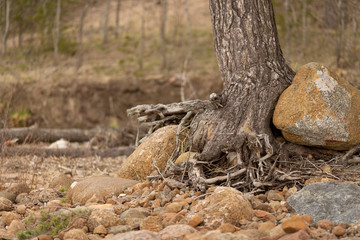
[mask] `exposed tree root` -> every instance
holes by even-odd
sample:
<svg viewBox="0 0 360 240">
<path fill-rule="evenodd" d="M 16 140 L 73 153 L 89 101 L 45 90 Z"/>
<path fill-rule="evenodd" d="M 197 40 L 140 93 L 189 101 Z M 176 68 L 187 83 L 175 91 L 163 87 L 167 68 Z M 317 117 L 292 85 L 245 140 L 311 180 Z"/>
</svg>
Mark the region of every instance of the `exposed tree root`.
<svg viewBox="0 0 360 240">
<path fill-rule="evenodd" d="M 33 156 L 46 157 L 67 157 L 74 158 L 96 156 L 103 157 L 107 157 L 114 158 L 120 156 L 128 156 L 134 151 L 134 147 L 124 147 L 105 149 L 98 150 L 96 149 L 69 148 L 65 149 L 57 149 L 35 148 L 13 147 L 2 146 L 0 154 L 1 157 L 28 156 L 27 155 Z"/>
<path fill-rule="evenodd" d="M 187 186 L 191 186 L 204 191 L 210 186 L 215 184 L 233 187 L 246 192 L 258 192 L 264 191 L 270 188 L 276 188 L 285 186 L 304 185 L 305 180 L 314 177 L 319 177 L 335 179 L 354 179 L 355 173 L 350 171 L 344 172 L 342 161 L 351 158 L 356 152 L 360 151 L 360 147 L 355 147 L 346 154 L 336 151 L 324 149 L 307 147 L 287 142 L 281 143 L 269 137 L 267 133 L 257 134 L 249 132 L 237 142 L 237 149 L 230 149 L 221 145 L 221 150 L 222 154 L 218 157 L 211 160 L 205 159 L 201 156 L 201 151 L 187 162 L 175 165 L 173 162 L 179 154 L 179 143 L 177 139 L 176 149 L 170 158 L 166 170 L 157 176 L 150 176 L 151 180 L 160 178 L 171 179 L 176 185 Z M 217 106 L 208 101 L 199 108 L 189 106 L 199 103 L 196 101 L 188 101 L 183 108 L 180 104 L 160 105 L 144 105 L 133 108 L 129 115 L 136 116 L 138 120 L 145 122 L 154 128 L 160 127 L 159 120 L 165 125 L 177 123 L 179 126 L 178 135 L 185 124 L 194 121 L 194 117 L 198 113 L 202 113 L 206 106 L 216 111 Z M 332 174 L 324 171 L 320 168 L 326 164 L 330 165 L 333 170 Z M 235 156 L 235 161 L 230 163 L 226 156 Z M 199 134 L 206 137 L 207 126 L 203 125 L 204 131 Z M 358 163 L 356 155 L 348 163 Z M 176 117 L 170 118 L 174 113 Z"/>
<path fill-rule="evenodd" d="M 144 123 L 144 125 L 149 127 L 151 131 L 153 131 L 163 126 L 176 123 L 177 125 L 189 111 L 194 113 L 194 114 L 202 112 L 208 108 L 214 107 L 210 101 L 206 100 L 192 100 L 178 103 L 174 103 L 165 105 L 164 104 L 150 105 L 139 105 L 127 110 L 127 113 L 130 118 L 134 118 L 140 123 Z"/>
</svg>

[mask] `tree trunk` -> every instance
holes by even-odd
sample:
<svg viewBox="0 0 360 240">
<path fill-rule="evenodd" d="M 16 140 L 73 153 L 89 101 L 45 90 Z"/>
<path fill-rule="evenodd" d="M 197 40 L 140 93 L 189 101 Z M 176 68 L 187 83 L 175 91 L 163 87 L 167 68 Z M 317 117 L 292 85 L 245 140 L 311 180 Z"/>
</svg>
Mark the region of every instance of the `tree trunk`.
<svg viewBox="0 0 360 240">
<path fill-rule="evenodd" d="M 162 63 L 162 68 L 163 70 L 166 69 L 167 64 L 166 51 L 166 40 L 165 35 L 166 25 L 167 7 L 168 3 L 167 0 L 162 0 L 161 3 L 161 24 L 160 28 L 161 44 Z"/>
<path fill-rule="evenodd" d="M 5 22 L 5 26 L 3 38 L 3 42 L 2 55 L 5 56 L 7 49 L 7 42 L 9 30 L 10 20 L 10 16 L 11 0 L 6 0 L 6 9 Z"/>
<path fill-rule="evenodd" d="M 285 27 L 286 31 L 285 36 L 285 55 L 288 59 L 290 55 L 290 26 L 289 9 L 289 0 L 285 0 L 284 2 L 285 16 Z"/>
<path fill-rule="evenodd" d="M 303 47 L 302 52 L 303 56 L 306 49 L 306 40 L 307 24 L 307 0 L 302 0 L 302 49 Z"/>
<path fill-rule="evenodd" d="M 139 60 L 139 68 L 142 72 L 143 68 L 143 60 L 145 45 L 145 11 L 145 0 L 141 0 L 141 5 L 142 9 L 141 16 L 141 36 L 140 43 Z"/>
<path fill-rule="evenodd" d="M 79 29 L 78 36 L 77 53 L 77 59 L 76 70 L 79 70 L 82 65 L 83 59 L 82 43 L 83 29 L 85 16 L 86 16 L 88 8 L 89 8 L 89 4 L 90 3 L 86 2 L 81 15 Z"/>
<path fill-rule="evenodd" d="M 120 19 L 120 14 L 121 4 L 121 0 L 117 0 L 116 14 L 116 18 L 115 35 L 117 39 L 119 37 L 119 33 Z"/>
<path fill-rule="evenodd" d="M 110 4 L 110 0 L 107 0 L 106 5 L 106 10 L 104 16 L 103 33 L 103 42 L 101 43 L 105 44 L 107 42 L 108 30 L 108 22 L 109 14 Z"/>
<path fill-rule="evenodd" d="M 58 47 L 60 35 L 60 23 L 61 5 L 61 0 L 57 0 L 57 4 L 56 13 L 55 21 L 54 38 L 54 59 L 56 63 L 58 56 Z"/>
<path fill-rule="evenodd" d="M 210 0 L 210 8 L 213 27 L 215 48 L 223 82 L 223 91 L 218 97 L 214 94 L 210 95 L 212 101 L 216 101 L 218 108 L 207 110 L 195 118 L 191 126 L 192 138 L 192 149 L 201 152 L 199 159 L 207 161 L 214 160 L 220 156 L 222 152 L 237 152 L 241 161 L 253 162 L 260 159 L 264 155 L 272 155 L 272 146 L 276 143 L 270 126 L 274 108 L 279 96 L 287 86 L 291 83 L 294 73 L 285 62 L 279 43 L 271 0 L 255 0 L 251 1 L 243 0 L 234 1 L 222 0 Z"/>
</svg>

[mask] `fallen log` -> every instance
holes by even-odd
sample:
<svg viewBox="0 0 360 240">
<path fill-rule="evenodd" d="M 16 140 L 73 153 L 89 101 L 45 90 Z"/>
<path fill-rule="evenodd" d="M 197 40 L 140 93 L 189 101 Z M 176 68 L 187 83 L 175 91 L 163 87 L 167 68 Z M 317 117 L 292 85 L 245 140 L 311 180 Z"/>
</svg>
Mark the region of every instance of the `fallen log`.
<svg viewBox="0 0 360 240">
<path fill-rule="evenodd" d="M 115 139 L 120 140 L 125 137 L 124 130 L 120 130 L 111 128 L 97 128 L 85 130 L 79 129 L 52 129 L 40 128 L 34 126 L 30 127 L 18 128 L 0 129 L 0 138 L 2 142 L 10 140 L 15 139 L 20 143 L 45 142 L 54 142 L 60 139 L 64 139 L 71 142 L 84 142 L 88 141 L 97 136 L 109 136 Z"/>
<path fill-rule="evenodd" d="M 42 148 L 12 147 L 2 146 L 0 154 L 1 158 L 2 157 L 28 156 L 28 155 L 32 156 L 47 157 L 66 157 L 75 158 L 96 156 L 113 158 L 121 156 L 129 156 L 135 149 L 135 147 L 122 147 L 106 149 L 101 149 L 79 148 L 53 149 Z"/>
</svg>

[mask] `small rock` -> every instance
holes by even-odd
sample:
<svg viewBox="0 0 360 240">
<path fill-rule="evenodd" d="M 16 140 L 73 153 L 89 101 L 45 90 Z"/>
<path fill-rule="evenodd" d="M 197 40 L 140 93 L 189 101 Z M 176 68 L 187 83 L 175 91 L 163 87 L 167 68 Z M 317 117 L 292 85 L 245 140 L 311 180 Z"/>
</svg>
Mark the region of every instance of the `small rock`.
<svg viewBox="0 0 360 240">
<path fill-rule="evenodd" d="M 8 211 L 12 210 L 13 206 L 12 202 L 6 198 L 2 197 L 0 197 L 0 211 Z"/>
<path fill-rule="evenodd" d="M 53 240 L 53 238 L 51 236 L 42 234 L 43 235 L 39 235 L 38 238 L 37 236 L 38 240 Z"/>
<path fill-rule="evenodd" d="M 313 220 L 311 216 L 306 214 L 305 215 L 301 215 L 301 216 L 306 223 L 308 224 L 312 224 L 313 222 Z"/>
<path fill-rule="evenodd" d="M 223 223 L 227 222 L 232 224 L 236 226 L 241 219 L 245 219 L 250 220 L 252 215 L 253 211 L 252 207 L 249 201 L 245 198 L 243 194 L 235 189 L 227 187 L 216 187 L 211 195 L 206 196 L 204 200 L 201 200 L 191 207 L 189 212 L 186 216 L 186 220 L 188 221 L 197 214 L 200 214 L 204 220 L 205 225 L 213 228 L 217 228 Z"/>
<path fill-rule="evenodd" d="M 112 204 L 95 204 L 97 205 L 92 205 L 86 206 L 90 209 L 102 209 L 113 210 L 114 208 Z"/>
<path fill-rule="evenodd" d="M 17 205 L 16 210 L 17 213 L 23 215 L 26 213 L 26 206 L 22 204 L 21 205 Z"/>
<path fill-rule="evenodd" d="M 10 235 L 16 235 L 17 232 L 21 230 L 25 230 L 25 225 L 19 220 L 13 220 L 9 226 L 7 230 L 7 234 Z"/>
<path fill-rule="evenodd" d="M 332 231 L 334 235 L 336 235 L 338 237 L 343 236 L 346 232 L 346 230 L 341 226 L 337 226 L 335 227 L 334 227 L 333 231 Z"/>
<path fill-rule="evenodd" d="M 264 237 L 264 234 L 256 229 L 248 229 L 244 230 L 241 230 L 236 233 L 240 233 L 241 235 L 245 235 L 249 240 L 252 239 L 250 240 L 256 239 L 260 239 Z"/>
<path fill-rule="evenodd" d="M 154 232 L 158 232 L 162 230 L 163 228 L 162 222 L 162 218 L 159 216 L 149 216 L 145 218 L 140 225 L 140 230 L 148 230 Z"/>
<path fill-rule="evenodd" d="M 140 208 L 132 208 L 123 212 L 120 216 L 120 218 L 141 218 L 141 219 L 145 218 L 150 215 L 150 214 L 148 209 Z"/>
<path fill-rule="evenodd" d="M 163 240 L 165 239 L 161 239 L 158 233 L 156 233 L 146 230 L 141 230 L 139 231 L 134 231 L 118 234 L 112 237 L 106 238 L 106 240 L 136 240 L 134 239 L 143 240 Z"/>
<path fill-rule="evenodd" d="M 198 232 L 193 227 L 183 224 L 177 224 L 175 225 L 171 225 L 159 232 L 159 234 L 162 240 L 179 239 L 183 239 L 183 238 L 186 234 Z"/>
<path fill-rule="evenodd" d="M 3 197 L 9 200 L 14 203 L 15 203 L 16 197 L 16 195 L 10 192 L 5 191 L 1 191 L 0 193 L 0 197 Z"/>
<path fill-rule="evenodd" d="M 297 192 L 297 188 L 295 187 L 296 186 L 292 187 L 285 192 L 285 198 L 286 200 L 291 196 Z"/>
<path fill-rule="evenodd" d="M 151 205 L 152 208 L 157 208 L 161 207 L 161 200 L 158 198 L 154 200 Z"/>
<path fill-rule="evenodd" d="M 222 233 L 232 233 L 236 231 L 237 230 L 238 230 L 235 226 L 229 223 L 225 223 L 223 224 L 216 229 L 218 230 Z"/>
<path fill-rule="evenodd" d="M 261 223 L 258 228 L 258 230 L 268 236 L 269 234 L 270 236 L 270 232 L 275 228 L 275 224 L 271 221 L 267 221 L 262 223 Z"/>
<path fill-rule="evenodd" d="M 7 191 L 12 193 L 16 195 L 18 195 L 22 193 L 30 193 L 31 189 L 30 188 L 26 183 L 21 183 L 14 185 L 7 189 Z"/>
<path fill-rule="evenodd" d="M 323 220 L 319 220 L 317 223 L 317 226 L 321 228 L 329 231 L 332 230 L 333 226 L 333 223 L 328 220 L 324 219 Z"/>
<path fill-rule="evenodd" d="M 300 230 L 296 232 L 291 234 L 288 234 L 278 239 L 281 240 L 310 240 L 312 239 L 309 235 L 305 230 Z"/>
<path fill-rule="evenodd" d="M 103 225 L 98 225 L 100 226 L 95 227 L 93 233 L 96 234 L 100 234 L 98 235 L 105 234 L 103 235 L 107 234 L 107 230 L 106 229 Z"/>
<path fill-rule="evenodd" d="M 284 200 L 284 196 L 282 195 L 278 192 L 274 190 L 269 190 L 266 195 L 267 199 L 269 202 L 272 201 L 282 201 Z"/>
<path fill-rule="evenodd" d="M 87 236 L 86 235 L 83 230 L 79 229 L 72 229 L 64 234 L 64 238 L 65 240 L 67 239 L 84 240 L 88 240 Z"/>
<path fill-rule="evenodd" d="M 187 224 L 191 226 L 191 227 L 195 227 L 199 225 L 199 224 L 203 222 L 204 219 L 203 218 L 200 214 L 197 214 L 195 215 L 191 218 L 188 220 Z"/>
<path fill-rule="evenodd" d="M 270 229 L 269 236 L 272 239 L 278 239 L 287 234 L 284 230 L 283 231 L 282 225 L 279 225 L 277 226 L 271 230 Z"/>
<path fill-rule="evenodd" d="M 97 226 L 102 225 L 107 228 L 118 224 L 119 220 L 118 216 L 112 211 L 105 209 L 95 209 L 97 210 L 93 210 L 88 220 L 90 230 L 92 230 L 96 228 Z"/>
<path fill-rule="evenodd" d="M 184 202 L 173 202 L 169 204 L 166 207 L 166 212 L 171 213 L 171 212 L 174 213 L 178 213 L 183 208 L 184 204 Z"/>
<path fill-rule="evenodd" d="M 67 226 L 70 226 L 72 228 L 82 229 L 83 228 L 87 225 L 87 219 L 81 217 L 77 217 L 73 219 L 72 219 L 71 223 Z"/>
<path fill-rule="evenodd" d="M 28 193 L 22 193 L 18 195 L 17 195 L 16 199 L 16 203 L 21 204 L 26 204 L 30 202 L 31 200 L 31 199 Z"/>
<path fill-rule="evenodd" d="M 267 211 L 258 210 L 254 210 L 254 215 L 259 218 L 263 218 L 268 220 L 275 221 L 276 219 L 276 217 L 270 213 L 266 212 Z"/>
<path fill-rule="evenodd" d="M 11 212 L 3 212 L 2 214 L 2 218 L 3 222 L 7 225 L 10 225 L 13 220 L 19 220 L 21 219 L 19 215 L 15 213 Z"/>
<path fill-rule="evenodd" d="M 50 200 L 54 200 L 60 197 L 58 194 L 58 192 L 53 189 L 36 189 L 38 190 L 34 190 L 30 191 L 29 195 L 32 201 L 39 201 L 43 203 L 45 202 L 49 202 Z"/>
<path fill-rule="evenodd" d="M 71 185 L 73 182 L 73 178 L 67 174 L 61 173 L 60 173 L 52 179 L 48 187 L 59 191 L 60 190 L 65 190 L 69 189 Z"/>
<path fill-rule="evenodd" d="M 283 230 L 287 233 L 292 233 L 296 232 L 300 230 L 308 229 L 308 227 L 304 220 L 301 216 L 297 215 L 293 216 L 291 218 L 284 221 L 281 226 L 282 226 Z"/>
<path fill-rule="evenodd" d="M 131 231 L 139 228 L 139 225 L 116 225 L 118 226 L 113 226 L 109 228 L 108 233 L 111 234 L 117 234 Z"/>
</svg>

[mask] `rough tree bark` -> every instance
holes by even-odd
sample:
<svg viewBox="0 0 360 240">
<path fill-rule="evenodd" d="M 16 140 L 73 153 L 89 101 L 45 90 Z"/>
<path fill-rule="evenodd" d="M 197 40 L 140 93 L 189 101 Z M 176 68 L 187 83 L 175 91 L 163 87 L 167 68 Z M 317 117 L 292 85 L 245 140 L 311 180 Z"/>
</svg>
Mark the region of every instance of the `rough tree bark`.
<svg viewBox="0 0 360 240">
<path fill-rule="evenodd" d="M 103 44 L 107 43 L 108 23 L 109 14 L 110 6 L 110 0 L 107 0 L 106 4 L 106 8 L 104 16 L 104 20 L 103 29 L 102 28 L 103 32 L 103 42 L 102 42 Z"/>
<path fill-rule="evenodd" d="M 271 0 L 255 0 L 251 1 L 241 0 L 234 1 L 222 0 L 210 0 L 210 7 L 213 27 L 215 47 L 223 82 L 223 91 L 219 96 L 212 95 L 213 99 L 219 103 L 218 108 L 208 109 L 196 117 L 191 125 L 192 135 L 192 147 L 202 154 L 199 155 L 200 160 L 210 161 L 219 157 L 222 152 L 237 152 L 241 160 L 251 162 L 256 161 L 272 154 L 272 150 L 276 142 L 270 125 L 275 105 L 279 96 L 291 82 L 294 75 L 293 71 L 286 63 L 279 44 L 273 8 Z"/>
</svg>

